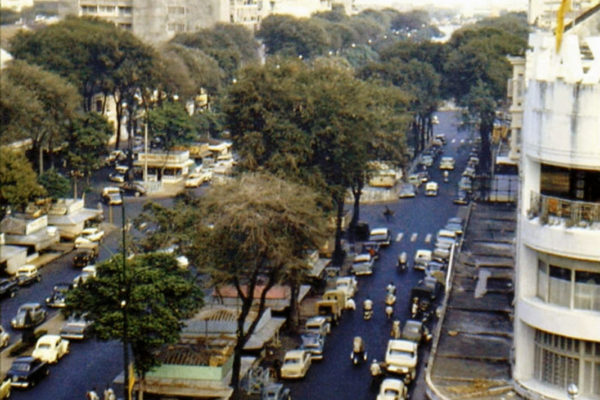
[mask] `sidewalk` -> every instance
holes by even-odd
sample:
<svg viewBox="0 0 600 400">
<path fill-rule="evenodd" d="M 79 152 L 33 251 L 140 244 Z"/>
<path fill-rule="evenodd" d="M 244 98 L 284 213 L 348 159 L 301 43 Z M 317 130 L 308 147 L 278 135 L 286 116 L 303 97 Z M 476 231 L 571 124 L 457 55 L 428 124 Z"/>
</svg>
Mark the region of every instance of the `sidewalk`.
<svg viewBox="0 0 600 400">
<path fill-rule="evenodd" d="M 511 351 L 513 339 L 513 306 L 514 252 L 512 244 L 516 228 L 516 213 L 515 208 L 500 204 L 493 205 L 477 203 L 473 205 L 471 217 L 466 228 L 462 250 L 457 254 L 451 281 L 450 292 L 444 304 L 442 315 L 436 329 L 426 372 L 427 397 L 434 400 L 473 399 L 481 400 L 504 399 L 521 399 L 513 390 L 511 370 Z"/>
</svg>

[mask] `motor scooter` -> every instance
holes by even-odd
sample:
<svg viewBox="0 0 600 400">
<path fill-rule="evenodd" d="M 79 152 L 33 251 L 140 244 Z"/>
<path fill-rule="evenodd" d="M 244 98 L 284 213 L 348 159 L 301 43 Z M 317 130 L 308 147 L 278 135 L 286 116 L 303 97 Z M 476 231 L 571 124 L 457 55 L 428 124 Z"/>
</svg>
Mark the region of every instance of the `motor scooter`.
<svg viewBox="0 0 600 400">
<path fill-rule="evenodd" d="M 399 271 L 403 272 L 406 271 L 407 267 L 407 253 L 404 251 L 398 255 L 398 261 L 397 266 L 399 270 Z"/>
<path fill-rule="evenodd" d="M 388 320 L 392 318 L 393 316 L 394 309 L 392 305 L 386 305 L 385 309 L 385 313 Z"/>
<path fill-rule="evenodd" d="M 363 303 L 363 317 L 365 320 L 369 320 L 372 318 L 373 314 L 373 304 L 372 300 L 368 299 L 366 299 Z"/>
<path fill-rule="evenodd" d="M 400 321 L 399 320 L 395 320 L 394 322 L 393 320 L 392 330 L 391 328 L 390 336 L 394 339 L 400 339 L 401 337 Z"/>
<path fill-rule="evenodd" d="M 357 365 L 363 362 L 366 362 L 368 358 L 367 352 L 365 350 L 364 341 L 360 336 L 356 336 L 353 340 L 353 347 L 350 356 L 351 361 L 352 359 L 353 365 Z"/>
<path fill-rule="evenodd" d="M 380 384 L 384 376 L 383 376 L 381 364 L 376 361 L 378 360 L 374 359 L 373 360 L 370 366 L 371 380 L 371 388 L 375 388 L 379 387 Z"/>
<path fill-rule="evenodd" d="M 448 171 L 444 171 L 443 176 L 443 181 L 446 183 L 450 182 L 449 181 L 449 176 Z"/>
</svg>

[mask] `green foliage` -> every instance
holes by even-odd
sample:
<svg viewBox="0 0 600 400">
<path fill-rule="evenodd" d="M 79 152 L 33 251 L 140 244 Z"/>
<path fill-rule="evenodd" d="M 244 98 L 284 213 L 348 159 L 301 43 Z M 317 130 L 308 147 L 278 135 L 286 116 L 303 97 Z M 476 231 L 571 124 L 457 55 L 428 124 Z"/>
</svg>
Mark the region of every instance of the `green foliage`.
<svg viewBox="0 0 600 400">
<path fill-rule="evenodd" d="M 195 128 L 190 116 L 181 102 L 175 102 L 165 101 L 156 108 L 150 111 L 149 116 L 149 128 L 154 139 L 159 139 L 164 149 L 168 151 L 175 146 L 191 142 L 195 137 Z"/>
<path fill-rule="evenodd" d="M 202 294 L 187 271 L 181 270 L 172 255 L 152 253 L 127 259 L 125 269 L 120 254 L 97 265 L 97 277 L 86 281 L 67 294 L 67 314 L 88 313 L 89 319 L 93 321 L 91 334 L 101 340 L 124 340 L 124 313 L 127 313 L 127 336 L 133 352 L 135 368 L 142 376 L 160 363 L 154 355 L 164 344 L 177 343 L 184 319 L 191 317 L 202 303 Z"/>
<path fill-rule="evenodd" d="M 4 147 L 0 147 L 0 213 L 2 217 L 9 206 L 16 211 L 20 211 L 24 210 L 28 202 L 45 195 L 46 191 L 37 181 L 37 177 L 25 155 L 21 152 Z"/>
<path fill-rule="evenodd" d="M 62 155 L 67 163 L 67 168 L 73 171 L 76 171 L 87 177 L 91 176 L 92 172 L 102 167 L 104 157 L 108 152 L 106 144 L 113 132 L 113 127 L 104 116 L 94 112 L 89 112 L 80 117 L 75 120 L 67 137 L 67 141 L 68 145 L 65 149 Z"/>
<path fill-rule="evenodd" d="M 66 198 L 70 196 L 71 192 L 71 184 L 69 179 L 65 177 L 61 174 L 55 169 L 51 168 L 39 176 L 38 180 L 40 184 L 44 187 L 47 192 L 48 196 L 54 199 L 62 198 Z"/>
<path fill-rule="evenodd" d="M 327 52 L 330 48 L 330 43 L 329 36 L 324 28 L 324 24 L 317 19 L 296 18 L 288 15 L 278 15 L 274 14 L 269 16 L 262 21 L 260 30 L 256 35 L 262 39 L 267 49 L 267 53 L 272 55 L 276 54 L 285 56 L 296 57 L 301 56 L 305 59 L 309 59 Z"/>
</svg>

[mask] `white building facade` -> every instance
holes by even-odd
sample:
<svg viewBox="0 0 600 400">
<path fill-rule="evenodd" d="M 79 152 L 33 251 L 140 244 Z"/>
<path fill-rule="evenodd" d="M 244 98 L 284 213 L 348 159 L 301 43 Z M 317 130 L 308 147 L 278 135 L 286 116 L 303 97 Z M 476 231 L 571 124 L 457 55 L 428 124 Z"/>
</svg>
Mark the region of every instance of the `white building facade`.
<svg viewBox="0 0 600 400">
<path fill-rule="evenodd" d="M 521 138 L 521 186 L 517 243 L 517 270 L 515 302 L 514 357 L 513 376 L 518 390 L 526 399 L 568 399 L 567 387 L 574 383 L 579 391 L 578 400 L 600 399 L 600 36 L 579 36 L 572 32 L 565 32 L 560 52 L 556 52 L 556 40 L 552 33 L 533 33 L 530 37 L 530 50 L 526 57 L 525 74 L 527 84 L 523 114 Z"/>
</svg>

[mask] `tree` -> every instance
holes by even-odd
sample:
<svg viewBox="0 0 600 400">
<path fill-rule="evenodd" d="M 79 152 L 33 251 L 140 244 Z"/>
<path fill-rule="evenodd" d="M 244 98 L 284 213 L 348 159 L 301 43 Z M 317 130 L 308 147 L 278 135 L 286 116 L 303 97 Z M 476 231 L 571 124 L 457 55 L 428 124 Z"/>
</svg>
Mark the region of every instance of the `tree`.
<svg viewBox="0 0 600 400">
<path fill-rule="evenodd" d="M 68 170 L 70 170 L 74 180 L 74 197 L 77 197 L 77 177 L 80 175 L 86 178 L 89 184 L 89 179 L 93 171 L 100 169 L 104 164 L 104 157 L 108 152 L 106 144 L 111 136 L 113 131 L 111 124 L 107 121 L 105 117 L 95 112 L 90 112 L 75 119 L 71 129 L 66 138 L 68 145 L 63 152 L 63 156 Z"/>
<path fill-rule="evenodd" d="M 177 343 L 184 319 L 191 317 L 202 303 L 202 294 L 187 270 L 180 269 L 174 257 L 167 254 L 150 253 L 127 259 L 124 267 L 122 257 L 117 255 L 97 266 L 97 276 L 82 283 L 67 294 L 67 314 L 80 314 L 87 313 L 87 318 L 92 321 L 91 335 L 101 340 L 120 340 L 131 345 L 135 368 L 143 383 L 146 373 L 160 364 L 155 354 L 163 345 Z"/>
<path fill-rule="evenodd" d="M 258 316 L 264 311 L 267 292 L 274 286 L 283 282 L 293 268 L 301 268 L 306 274 L 308 267 L 305 261 L 305 251 L 319 246 L 325 236 L 324 223 L 316 202 L 316 195 L 306 188 L 265 174 L 244 175 L 232 182 L 221 186 L 213 186 L 200 203 L 203 217 L 194 224 L 198 233 L 193 239 L 197 250 L 195 264 L 201 266 L 212 278 L 214 286 L 233 285 L 242 304 L 237 321 L 237 341 L 235 346 L 231 385 L 238 393 L 242 350 L 254 331 L 260 319 L 248 320 L 251 309 L 255 307 Z"/>
<path fill-rule="evenodd" d="M 37 181 L 37 177 L 25 155 L 21 152 L 2 146 L 0 149 L 0 216 L 3 217 L 10 206 L 16 211 L 22 211 L 31 200 L 45 195 L 46 191 Z"/>
<path fill-rule="evenodd" d="M 76 89 L 64 79 L 53 73 L 44 70 L 39 67 L 17 60 L 13 60 L 3 73 L 12 83 L 13 87 L 21 87 L 21 91 L 27 91 L 29 97 L 36 101 L 31 107 L 36 112 L 29 116 L 30 120 L 26 125 L 30 130 L 30 136 L 32 140 L 33 154 L 38 156 L 38 164 L 39 174 L 43 173 L 43 150 L 48 149 L 50 156 L 51 167 L 53 164 L 53 157 L 54 149 L 62 144 L 70 124 L 75 117 L 80 100 Z M 20 115 L 23 119 L 28 117 Z"/>
<path fill-rule="evenodd" d="M 285 15 L 274 15 L 269 16 L 262 21 L 260 29 L 256 36 L 262 39 L 267 49 L 267 53 L 272 55 L 277 54 L 285 56 L 296 57 L 301 56 L 305 59 L 309 59 L 326 53 L 330 47 L 329 37 L 322 24 L 318 19 L 300 19 Z"/>
<path fill-rule="evenodd" d="M 50 197 L 54 199 L 65 198 L 69 196 L 71 191 L 71 185 L 69 179 L 65 177 L 61 174 L 55 169 L 51 168 L 39 176 L 38 180 L 40 184 L 44 187 Z"/>
</svg>

